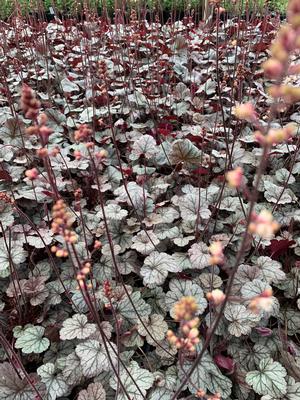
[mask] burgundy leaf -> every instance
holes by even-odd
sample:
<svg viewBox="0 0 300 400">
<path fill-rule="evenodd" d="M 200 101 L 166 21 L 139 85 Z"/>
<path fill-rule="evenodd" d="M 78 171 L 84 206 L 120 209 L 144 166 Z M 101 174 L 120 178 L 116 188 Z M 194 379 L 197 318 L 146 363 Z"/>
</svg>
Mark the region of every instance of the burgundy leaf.
<svg viewBox="0 0 300 400">
<path fill-rule="evenodd" d="M 267 337 L 272 335 L 273 331 L 271 329 L 264 327 L 258 327 L 254 329 L 261 335 L 259 336 Z"/>
<path fill-rule="evenodd" d="M 5 170 L 0 170 L 0 180 L 3 180 L 7 182 L 12 182 L 12 179 L 9 173 Z"/>
<path fill-rule="evenodd" d="M 222 368 L 228 371 L 233 372 L 235 364 L 234 360 L 230 357 L 225 356 L 221 354 L 219 354 L 214 357 L 214 360 L 218 367 Z"/>
<path fill-rule="evenodd" d="M 269 253 L 272 258 L 276 259 L 281 255 L 285 254 L 290 247 L 295 243 L 293 240 L 291 241 L 287 239 L 279 240 L 273 239 L 272 241 L 271 239 L 271 244 L 268 248 Z"/>
</svg>

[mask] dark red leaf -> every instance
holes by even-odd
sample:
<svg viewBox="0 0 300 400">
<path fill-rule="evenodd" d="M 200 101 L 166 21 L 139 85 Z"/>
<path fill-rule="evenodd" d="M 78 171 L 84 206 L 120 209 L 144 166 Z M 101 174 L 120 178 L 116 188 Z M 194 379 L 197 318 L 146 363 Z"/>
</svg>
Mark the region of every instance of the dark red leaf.
<svg viewBox="0 0 300 400">
<path fill-rule="evenodd" d="M 197 175 L 207 175 L 209 174 L 209 170 L 205 168 L 201 167 L 198 168 L 194 170 L 193 171 L 194 174 Z"/>
<path fill-rule="evenodd" d="M 53 198 L 54 197 L 55 197 L 54 193 L 46 190 L 43 190 L 42 193 L 49 197 Z"/>
<path fill-rule="evenodd" d="M 273 331 L 271 329 L 264 327 L 258 327 L 254 329 L 261 335 L 259 336 L 267 337 L 272 335 Z"/>
<path fill-rule="evenodd" d="M 12 182 L 12 179 L 9 173 L 5 170 L 0 170 L 0 180 L 3 180 L 7 182 Z"/>
<path fill-rule="evenodd" d="M 214 360 L 218 367 L 222 368 L 228 371 L 233 372 L 235 365 L 235 363 L 233 359 L 229 357 L 225 356 L 221 354 L 219 354 L 214 357 Z"/>
<path fill-rule="evenodd" d="M 274 239 L 272 240 L 271 241 L 271 245 L 267 248 L 271 257 L 275 259 L 284 254 L 295 242 L 287 239 L 279 240 Z"/>
</svg>

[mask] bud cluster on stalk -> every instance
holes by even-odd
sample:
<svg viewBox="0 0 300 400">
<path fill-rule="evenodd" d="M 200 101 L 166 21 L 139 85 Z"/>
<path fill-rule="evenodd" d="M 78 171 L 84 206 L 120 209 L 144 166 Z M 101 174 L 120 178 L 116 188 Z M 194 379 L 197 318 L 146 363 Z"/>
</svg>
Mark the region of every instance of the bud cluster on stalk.
<svg viewBox="0 0 300 400">
<path fill-rule="evenodd" d="M 288 23 L 281 27 L 273 43 L 270 48 L 270 58 L 262 64 L 262 68 L 266 77 L 272 80 L 273 84 L 268 88 L 268 94 L 274 99 L 274 103 L 272 107 L 272 113 L 285 110 L 291 105 L 300 101 L 300 88 L 286 83 L 286 78 L 290 75 L 295 75 L 300 74 L 300 64 L 291 64 L 291 56 L 300 50 L 300 0 L 290 0 L 288 7 Z M 234 110 L 235 116 L 239 119 L 247 121 L 254 124 L 258 129 L 254 134 L 256 141 L 262 145 L 267 146 L 271 146 L 288 141 L 293 138 L 297 130 L 295 124 L 289 124 L 282 128 L 265 128 L 259 125 L 258 117 L 253 104 L 249 102 L 237 105 Z M 229 185 L 237 175 L 228 176 Z"/>
<path fill-rule="evenodd" d="M 76 277 L 77 283 L 78 281 L 79 288 L 83 289 L 88 288 L 88 289 L 92 287 L 92 284 L 90 283 L 87 284 L 86 281 L 87 275 L 89 275 L 91 271 L 91 267 L 92 267 L 90 262 L 85 262 Z"/>
<path fill-rule="evenodd" d="M 168 330 L 167 334 L 167 338 L 171 345 L 175 345 L 177 349 L 183 350 L 189 353 L 194 353 L 196 349 L 196 345 L 200 342 L 199 336 L 199 332 L 198 328 L 200 321 L 198 317 L 195 317 L 198 307 L 196 300 L 193 296 L 187 296 L 181 298 L 174 306 L 174 319 L 178 322 L 180 322 L 179 335 L 178 337 L 172 330 Z"/>
<path fill-rule="evenodd" d="M 0 192 L 0 201 L 2 201 L 7 204 L 13 204 L 14 202 L 13 198 L 12 198 L 4 192 Z"/>
<path fill-rule="evenodd" d="M 252 234 L 255 234 L 265 239 L 271 239 L 280 227 L 280 225 L 275 221 L 271 212 L 267 210 L 263 210 L 258 214 L 257 215 L 254 211 L 251 216 L 251 220 L 248 228 L 248 232 Z"/>
<path fill-rule="evenodd" d="M 209 247 L 209 251 L 211 255 L 210 262 L 209 260 L 210 265 L 220 265 L 224 264 L 224 259 L 223 246 L 221 242 L 219 241 L 214 241 Z"/>
<path fill-rule="evenodd" d="M 81 124 L 75 132 L 74 134 L 74 138 L 76 142 L 84 142 L 87 149 L 94 149 L 95 145 L 95 144 L 92 140 L 92 135 L 93 131 L 92 130 L 87 124 Z M 107 158 L 108 157 L 108 153 L 105 149 L 101 149 L 98 151 L 93 153 L 96 159 L 97 160 L 101 162 Z M 85 158 L 81 151 L 79 150 L 75 150 L 73 154 L 76 160 L 80 160 L 84 158 Z"/>
<path fill-rule="evenodd" d="M 37 118 L 40 111 L 41 103 L 37 99 L 35 93 L 28 85 L 24 84 L 23 83 L 21 94 L 21 107 L 24 113 L 26 118 L 34 120 Z"/>
<path fill-rule="evenodd" d="M 249 309 L 253 312 L 258 314 L 261 311 L 270 312 L 274 303 L 273 293 L 272 288 L 268 288 L 270 289 L 265 289 L 260 295 L 253 298 L 251 300 L 248 306 Z"/>
<path fill-rule="evenodd" d="M 216 393 L 212 395 L 207 395 L 205 391 L 202 389 L 198 389 L 195 395 L 196 397 L 205 400 L 221 400 L 221 397 L 220 393 Z"/>
<path fill-rule="evenodd" d="M 76 142 L 88 141 L 90 138 L 92 134 L 92 131 L 87 124 L 81 124 L 77 130 L 75 131 L 74 138 Z"/>
<path fill-rule="evenodd" d="M 77 241 L 77 236 L 75 232 L 71 229 L 73 223 L 72 216 L 67 207 L 65 203 L 61 198 L 54 205 L 52 210 L 52 214 L 53 220 L 51 226 L 53 233 L 62 235 L 66 243 L 71 244 L 75 244 Z M 52 246 L 51 250 L 55 253 L 57 257 L 67 257 L 68 253 L 67 249 L 59 248 Z"/>
<path fill-rule="evenodd" d="M 41 113 L 36 120 L 36 123 L 26 129 L 26 134 L 31 136 L 32 135 L 38 136 L 42 145 L 42 146 L 46 146 L 48 143 L 49 137 L 53 132 L 53 130 L 46 125 L 48 121 L 48 117 L 45 113 Z M 38 155 L 42 157 L 42 151 L 46 152 L 47 153 L 43 155 L 45 156 L 49 154 L 47 152 L 44 148 L 40 149 L 39 148 L 40 154 Z"/>
</svg>

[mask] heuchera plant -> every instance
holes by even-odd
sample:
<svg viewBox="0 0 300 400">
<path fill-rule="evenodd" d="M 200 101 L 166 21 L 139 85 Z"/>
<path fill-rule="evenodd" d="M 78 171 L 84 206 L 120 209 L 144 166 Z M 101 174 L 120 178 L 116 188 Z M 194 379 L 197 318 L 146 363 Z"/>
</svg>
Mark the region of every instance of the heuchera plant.
<svg viewBox="0 0 300 400">
<path fill-rule="evenodd" d="M 286 23 L 268 15 L 264 20 L 254 17 L 226 19 L 219 1 L 213 1 L 214 15 L 208 26 L 196 24 L 191 12 L 181 21 L 143 20 L 133 9 L 128 20 L 117 10 L 115 22 L 86 12 L 84 22 L 56 19 L 49 23 L 19 18 L 1 24 L 1 41 L 0 230 L 0 400 L 109 400 L 174 400 L 178 399 L 227 400 L 300 400 L 300 328 L 299 269 L 300 241 L 299 180 L 300 169 L 299 102 L 300 2 L 290 0 Z"/>
</svg>

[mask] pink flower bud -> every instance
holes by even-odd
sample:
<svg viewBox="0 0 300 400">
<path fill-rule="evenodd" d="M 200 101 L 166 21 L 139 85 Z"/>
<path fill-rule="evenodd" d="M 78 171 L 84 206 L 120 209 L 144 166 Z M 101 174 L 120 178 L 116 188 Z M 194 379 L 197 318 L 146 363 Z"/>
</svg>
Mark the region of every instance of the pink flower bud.
<svg viewBox="0 0 300 400">
<path fill-rule="evenodd" d="M 253 122 L 256 121 L 257 117 L 257 115 L 255 111 L 255 109 L 252 103 L 249 102 L 247 103 L 237 105 L 234 109 L 234 112 L 235 116 L 239 119 L 245 120 L 249 122 Z"/>
<path fill-rule="evenodd" d="M 286 25 L 287 26 L 283 26 L 279 32 L 278 39 L 279 40 L 286 51 L 289 52 L 293 51 L 295 49 L 296 39 L 297 36 L 295 32 L 290 26 Z"/>
<path fill-rule="evenodd" d="M 256 234 L 261 237 L 265 239 L 271 239 L 276 231 L 280 228 L 279 224 L 275 221 L 274 222 L 273 216 L 271 212 L 267 210 L 262 210 L 258 216 L 256 213 L 253 213 L 251 217 L 251 221 L 248 228 L 248 232 L 254 234 Z"/>
<path fill-rule="evenodd" d="M 49 137 L 53 131 L 52 130 L 52 129 L 44 125 L 39 128 L 39 133 L 41 140 L 44 146 L 48 141 Z"/>
<path fill-rule="evenodd" d="M 193 339 L 198 337 L 199 333 L 198 329 L 196 328 L 192 328 L 189 333 L 188 336 L 189 339 Z"/>
<path fill-rule="evenodd" d="M 226 296 L 220 289 L 216 289 L 211 292 L 207 293 L 207 299 L 212 302 L 216 305 L 220 305 L 225 300 Z"/>
<path fill-rule="evenodd" d="M 241 186 L 243 181 L 243 170 L 241 167 L 237 167 L 237 168 L 233 170 L 226 173 L 226 178 L 229 185 L 230 186 L 233 188 L 237 188 Z"/>
<path fill-rule="evenodd" d="M 280 61 L 273 58 L 272 58 L 268 60 L 263 64 L 263 66 L 264 72 L 266 76 L 272 79 L 276 79 L 280 77 L 283 73 L 284 69 L 283 65 Z"/>
<path fill-rule="evenodd" d="M 39 173 L 37 169 L 35 168 L 31 168 L 33 169 L 27 170 L 26 169 L 25 174 L 27 178 L 31 180 L 35 180 L 38 177 Z"/>
<path fill-rule="evenodd" d="M 287 11 L 288 17 L 288 21 L 293 27 L 294 28 L 299 28 L 300 26 L 300 4 L 299 0 L 290 0 L 288 6 L 288 13 Z"/>
<path fill-rule="evenodd" d="M 223 249 L 222 243 L 219 241 L 215 241 L 217 242 L 213 242 L 209 247 L 210 255 L 211 253 L 210 265 L 221 264 L 225 263 L 224 262 L 224 258 Z"/>
</svg>

